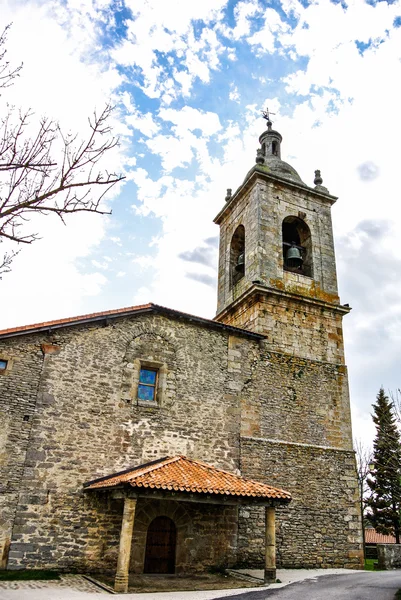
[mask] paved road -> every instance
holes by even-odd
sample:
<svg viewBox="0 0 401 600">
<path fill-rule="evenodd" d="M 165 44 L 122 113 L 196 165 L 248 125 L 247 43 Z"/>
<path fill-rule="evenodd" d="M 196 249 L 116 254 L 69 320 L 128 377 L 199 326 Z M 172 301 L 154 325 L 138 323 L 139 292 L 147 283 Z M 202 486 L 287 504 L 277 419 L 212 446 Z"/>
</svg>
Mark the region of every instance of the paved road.
<svg viewBox="0 0 401 600">
<path fill-rule="evenodd" d="M 396 593 L 401 587 L 401 570 L 381 572 L 362 572 L 349 575 L 329 575 L 306 580 L 277 589 L 245 593 L 239 595 L 225 596 L 224 600 L 231 598 L 237 600 L 365 600 L 393 600 Z M 216 598 L 216 600 L 223 600 L 223 598 Z"/>
<path fill-rule="evenodd" d="M 292 579 L 306 576 L 310 578 L 280 587 L 260 589 L 253 591 L 240 591 L 235 593 L 234 590 L 201 592 L 184 592 L 153 594 L 131 594 L 114 596 L 126 600 L 212 600 L 288 600 L 394 600 L 395 593 L 401 588 L 401 570 L 382 572 L 352 572 L 347 574 L 329 575 L 322 575 L 320 571 L 315 578 L 310 571 L 303 572 L 299 571 L 294 575 L 293 571 L 284 575 Z M 80 581 L 83 577 L 70 575 L 64 577 L 61 583 L 47 581 L 45 587 L 38 587 L 40 582 L 25 582 L 16 589 L 11 587 L 7 589 L 0 587 L 0 600 L 93 600 L 110 595 L 95 587 L 88 590 L 88 581 L 84 585 Z"/>
</svg>

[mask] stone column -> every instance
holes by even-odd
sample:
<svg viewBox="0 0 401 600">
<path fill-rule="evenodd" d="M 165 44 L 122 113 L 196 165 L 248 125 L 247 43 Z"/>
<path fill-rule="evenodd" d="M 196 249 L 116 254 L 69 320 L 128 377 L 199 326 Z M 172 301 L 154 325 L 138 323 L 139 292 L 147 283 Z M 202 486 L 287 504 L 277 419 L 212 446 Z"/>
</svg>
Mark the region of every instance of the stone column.
<svg viewBox="0 0 401 600">
<path fill-rule="evenodd" d="M 114 589 L 117 592 L 127 593 L 128 589 L 129 568 L 131 548 L 134 523 L 136 505 L 137 499 L 125 497 L 124 502 L 124 507 L 122 523 L 120 537 L 120 541 L 118 558 Z"/>
<path fill-rule="evenodd" d="M 265 560 L 264 581 L 267 583 L 272 583 L 276 581 L 276 558 L 275 535 L 275 508 L 266 506 L 265 509 Z"/>
</svg>

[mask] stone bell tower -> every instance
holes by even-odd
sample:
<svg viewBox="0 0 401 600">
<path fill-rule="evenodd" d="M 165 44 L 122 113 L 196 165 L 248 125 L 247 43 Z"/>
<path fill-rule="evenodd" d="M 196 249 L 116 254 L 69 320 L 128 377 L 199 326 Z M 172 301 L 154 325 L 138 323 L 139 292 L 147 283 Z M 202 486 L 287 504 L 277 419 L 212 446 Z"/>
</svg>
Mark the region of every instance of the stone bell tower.
<svg viewBox="0 0 401 600">
<path fill-rule="evenodd" d="M 220 225 L 220 242 L 218 288 L 218 303 L 216 320 L 267 335 L 271 349 L 325 361 L 344 362 L 341 318 L 350 311 L 349 306 L 342 306 L 338 296 L 335 257 L 331 217 L 331 207 L 337 199 L 323 186 L 319 170 L 315 172 L 314 187 L 306 186 L 295 169 L 281 159 L 282 136 L 272 128 L 272 123 L 267 115 L 267 129 L 260 135 L 255 166 L 248 172 L 242 184 L 232 196 L 229 189 L 225 205 L 214 221 Z"/>
<path fill-rule="evenodd" d="M 239 392 L 241 410 L 240 465 L 242 475 L 268 481 L 289 491 L 294 498 L 287 510 L 277 511 L 277 540 L 278 564 L 283 567 L 323 567 L 336 566 L 358 568 L 363 566 L 361 519 L 352 437 L 347 372 L 344 362 L 342 318 L 351 308 L 341 305 L 338 295 L 331 211 L 336 199 L 322 184 L 321 172 L 315 171 L 314 188 L 305 184 L 293 167 L 281 159 L 282 135 L 273 129 L 267 112 L 267 128 L 260 136 L 255 164 L 233 195 L 228 189 L 225 205 L 214 221 L 220 226 L 220 243 L 217 321 L 261 333 L 265 338 L 254 357 L 251 375 Z M 252 549 L 257 533 L 247 512 L 239 512 L 239 550 L 244 564 L 257 562 L 258 558 Z"/>
</svg>

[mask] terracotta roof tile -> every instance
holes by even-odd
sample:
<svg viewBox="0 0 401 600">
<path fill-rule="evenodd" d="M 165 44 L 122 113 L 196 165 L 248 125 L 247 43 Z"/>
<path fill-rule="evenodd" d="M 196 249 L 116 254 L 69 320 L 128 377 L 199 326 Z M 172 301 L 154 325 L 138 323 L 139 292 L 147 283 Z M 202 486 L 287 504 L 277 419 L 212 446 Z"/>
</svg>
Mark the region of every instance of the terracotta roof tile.
<svg viewBox="0 0 401 600">
<path fill-rule="evenodd" d="M 365 531 L 365 543 L 370 544 L 378 544 L 376 543 L 385 544 L 395 544 L 395 537 L 391 535 L 385 535 L 377 532 L 372 528 L 366 528 Z"/>
<path fill-rule="evenodd" d="M 227 495 L 242 497 L 250 497 L 262 499 L 275 499 L 287 502 L 291 501 L 291 495 L 285 491 L 260 482 L 244 478 L 214 467 L 202 462 L 180 456 L 168 457 L 119 473 L 84 484 L 85 488 L 90 490 L 114 487 L 123 484 L 128 484 L 135 488 L 146 488 L 187 492 Z"/>
<path fill-rule="evenodd" d="M 146 304 L 88 314 L 27 325 L 0 330 L 0 337 L 10 337 L 48 329 L 55 327 L 59 327 L 77 325 L 93 321 L 99 321 L 106 318 L 113 318 L 136 313 L 151 311 L 175 318 L 179 318 L 217 329 L 231 331 L 238 334 L 262 340 L 265 336 L 261 334 L 221 323 L 217 321 L 200 317 L 151 303 Z"/>
<path fill-rule="evenodd" d="M 110 315 L 114 315 L 128 313 L 151 308 L 152 304 L 148 303 L 148 304 L 141 305 L 93 313 L 72 317 L 48 321 L 1 330 L 0 331 L 0 335 L 3 335 L 11 333 L 23 332 L 31 330 L 41 329 L 58 325 L 67 325 L 82 321 L 88 320 L 99 317 L 106 317 Z"/>
</svg>

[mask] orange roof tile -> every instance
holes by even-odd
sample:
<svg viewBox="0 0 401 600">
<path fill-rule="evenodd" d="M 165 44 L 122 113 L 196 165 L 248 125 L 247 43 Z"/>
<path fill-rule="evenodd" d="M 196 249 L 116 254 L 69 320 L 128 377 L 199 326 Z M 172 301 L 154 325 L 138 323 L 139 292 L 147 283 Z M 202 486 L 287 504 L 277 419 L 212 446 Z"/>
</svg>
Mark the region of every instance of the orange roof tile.
<svg viewBox="0 0 401 600">
<path fill-rule="evenodd" d="M 54 320 L 6 329 L 0 331 L 0 335 L 2 335 L 20 332 L 27 332 L 30 330 L 49 328 L 56 325 L 66 325 L 73 324 L 77 322 L 84 321 L 99 317 L 106 317 L 112 315 L 122 314 L 151 308 L 152 304 L 148 303 L 148 304 L 141 305 L 93 313 L 72 317 Z"/>
<path fill-rule="evenodd" d="M 114 487 L 123 484 L 128 484 L 135 488 L 147 488 L 174 491 L 227 495 L 241 497 L 251 497 L 257 499 L 274 499 L 284 502 L 288 502 L 292 499 L 289 493 L 281 489 L 272 487 L 263 483 L 241 477 L 199 461 L 179 455 L 172 457 L 166 457 L 123 472 L 115 474 L 84 484 L 85 488 L 89 490 Z"/>
<path fill-rule="evenodd" d="M 391 535 L 385 535 L 377 532 L 372 528 L 366 528 L 365 531 L 365 543 L 370 544 L 378 544 L 376 543 L 385 544 L 395 544 L 395 537 Z"/>
</svg>

